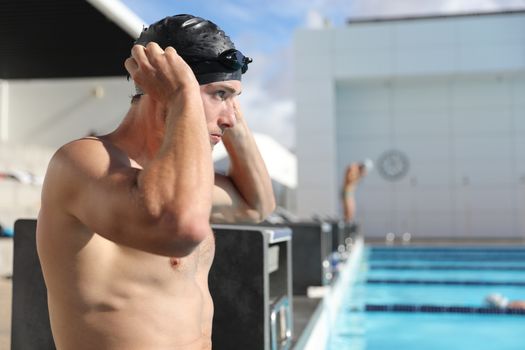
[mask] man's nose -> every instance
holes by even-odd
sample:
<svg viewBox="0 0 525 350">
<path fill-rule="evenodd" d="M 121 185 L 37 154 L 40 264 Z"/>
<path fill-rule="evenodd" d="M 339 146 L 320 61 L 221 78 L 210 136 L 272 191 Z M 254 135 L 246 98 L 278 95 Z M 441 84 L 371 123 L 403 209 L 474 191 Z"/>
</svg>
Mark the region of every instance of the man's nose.
<svg viewBox="0 0 525 350">
<path fill-rule="evenodd" d="M 234 127 L 237 121 L 233 104 L 233 101 L 227 101 L 218 121 L 220 127 L 223 129 Z"/>
</svg>

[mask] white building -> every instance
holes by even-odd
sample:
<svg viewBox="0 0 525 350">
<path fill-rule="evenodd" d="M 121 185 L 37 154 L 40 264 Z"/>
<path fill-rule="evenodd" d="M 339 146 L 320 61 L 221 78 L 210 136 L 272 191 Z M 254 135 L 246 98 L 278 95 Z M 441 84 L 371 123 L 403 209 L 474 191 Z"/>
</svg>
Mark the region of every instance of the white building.
<svg viewBox="0 0 525 350">
<path fill-rule="evenodd" d="M 410 232 L 413 237 L 490 237 L 525 238 L 525 11 L 487 14 L 380 20 L 351 21 L 345 27 L 298 31 L 295 38 L 298 180 L 298 215 L 340 215 L 340 191 L 345 166 L 350 162 L 371 158 L 376 167 L 362 183 L 357 192 L 357 217 L 368 237 L 383 237 L 388 232 L 401 233 Z"/>
</svg>

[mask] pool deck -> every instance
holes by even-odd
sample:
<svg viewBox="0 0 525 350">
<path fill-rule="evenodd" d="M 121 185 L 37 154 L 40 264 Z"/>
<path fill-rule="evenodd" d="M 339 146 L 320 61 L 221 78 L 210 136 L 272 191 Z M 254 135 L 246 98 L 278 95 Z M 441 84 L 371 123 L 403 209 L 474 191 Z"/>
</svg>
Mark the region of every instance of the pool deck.
<svg viewBox="0 0 525 350">
<path fill-rule="evenodd" d="M 0 349 L 10 349 L 11 325 L 11 312 L 12 290 L 12 279 L 10 278 L 12 275 L 13 247 L 13 238 L 0 237 L 0 316 Z"/>
<path fill-rule="evenodd" d="M 12 280 L 1 275 L 0 280 L 0 315 L 2 315 L 0 318 L 0 349 L 10 349 L 11 325 L 11 311 L 12 289 Z"/>
<path fill-rule="evenodd" d="M 364 242 L 362 236 L 357 236 L 351 249 L 349 257 L 341 266 L 338 275 L 331 285 L 327 288 L 323 298 L 309 321 L 307 326 L 303 333 L 298 335 L 299 339 L 294 346 L 294 350 L 313 350 L 324 349 L 326 345 L 344 298 L 347 293 L 351 292 L 351 286 L 357 273 L 357 270 L 360 266 L 359 262 L 362 258 Z"/>
<path fill-rule="evenodd" d="M 297 296 L 293 296 L 293 330 L 292 347 L 296 344 L 305 329 L 317 308 L 321 300 L 317 298 L 310 298 L 306 296 L 299 296 L 295 295 Z"/>
</svg>

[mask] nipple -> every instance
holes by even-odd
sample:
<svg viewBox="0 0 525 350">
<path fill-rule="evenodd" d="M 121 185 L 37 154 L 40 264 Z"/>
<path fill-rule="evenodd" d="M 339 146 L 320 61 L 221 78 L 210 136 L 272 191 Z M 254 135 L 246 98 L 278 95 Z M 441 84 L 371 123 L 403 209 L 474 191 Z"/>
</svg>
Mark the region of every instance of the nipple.
<svg viewBox="0 0 525 350">
<path fill-rule="evenodd" d="M 169 259 L 171 267 L 173 268 L 177 267 L 180 263 L 180 258 L 177 258 L 173 257 Z"/>
</svg>

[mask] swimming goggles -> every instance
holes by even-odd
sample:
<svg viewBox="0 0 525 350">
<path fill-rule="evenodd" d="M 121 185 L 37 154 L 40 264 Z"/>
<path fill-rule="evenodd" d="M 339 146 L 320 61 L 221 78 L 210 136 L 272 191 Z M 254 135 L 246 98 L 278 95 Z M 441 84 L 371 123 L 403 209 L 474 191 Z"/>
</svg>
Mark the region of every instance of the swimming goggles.
<svg viewBox="0 0 525 350">
<path fill-rule="evenodd" d="M 218 57 L 206 57 L 190 55 L 181 55 L 188 63 L 193 62 L 197 63 L 199 62 L 216 61 L 220 62 L 224 66 L 233 70 L 239 70 L 240 68 L 243 75 L 248 69 L 248 64 L 252 62 L 252 58 L 244 56 L 241 52 L 235 49 L 228 49 L 220 54 Z"/>
</svg>

